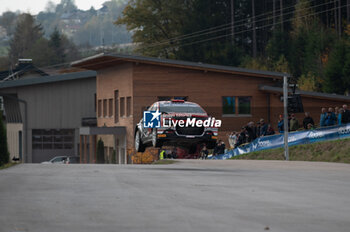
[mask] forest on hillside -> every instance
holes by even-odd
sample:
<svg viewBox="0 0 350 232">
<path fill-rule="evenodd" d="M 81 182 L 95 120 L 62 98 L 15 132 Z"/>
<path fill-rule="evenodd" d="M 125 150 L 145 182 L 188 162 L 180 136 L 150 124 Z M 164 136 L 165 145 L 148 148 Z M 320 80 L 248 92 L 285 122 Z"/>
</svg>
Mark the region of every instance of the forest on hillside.
<svg viewBox="0 0 350 232">
<path fill-rule="evenodd" d="M 121 15 L 126 4 L 126 0 L 108 0 L 104 2 L 101 8 L 95 9 L 92 7 L 86 11 L 78 9 L 73 0 L 61 0 L 58 5 L 48 0 L 45 10 L 35 15 L 31 15 L 28 13 L 14 12 L 8 11 L 0 15 L 0 70 L 11 69 L 16 65 L 18 58 L 32 58 L 36 66 L 49 66 L 67 62 L 102 51 L 104 47 L 109 48 L 114 48 L 124 44 L 131 43 L 131 34 L 126 30 L 125 26 L 115 26 L 114 21 Z M 117 48 L 112 51 L 119 51 Z"/>
<path fill-rule="evenodd" d="M 350 0 L 344 0 L 191 0 L 170 0 L 166 1 L 152 0 L 130 0 L 123 12 L 123 16 L 117 20 L 116 25 L 126 25 L 128 30 L 133 31 L 133 42 L 138 43 L 137 52 L 145 55 L 226 65 L 239 66 L 248 68 L 287 72 L 293 74 L 293 81 L 298 83 L 300 89 L 343 94 L 348 94 L 350 89 L 350 29 L 349 25 L 350 13 Z"/>
</svg>

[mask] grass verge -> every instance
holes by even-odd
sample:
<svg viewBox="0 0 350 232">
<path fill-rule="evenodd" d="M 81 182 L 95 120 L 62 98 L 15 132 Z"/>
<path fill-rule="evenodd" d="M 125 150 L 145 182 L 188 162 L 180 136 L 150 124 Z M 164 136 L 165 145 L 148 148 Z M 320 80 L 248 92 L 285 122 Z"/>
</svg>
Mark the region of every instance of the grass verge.
<svg viewBox="0 0 350 232">
<path fill-rule="evenodd" d="M 0 165 L 0 170 L 4 169 L 9 168 L 18 164 L 19 163 L 15 163 L 12 162 L 5 164 L 1 166 Z"/>
<path fill-rule="evenodd" d="M 160 165 L 173 164 L 177 162 L 176 160 L 158 160 L 154 162 L 151 164 Z"/>
<path fill-rule="evenodd" d="M 350 139 L 342 139 L 344 140 L 339 140 L 322 142 L 310 144 L 301 145 L 293 146 L 289 148 L 289 156 L 290 160 L 297 161 L 312 161 L 331 162 L 350 163 Z M 242 159 L 265 160 L 284 160 L 284 148 L 279 148 L 275 149 L 259 151 L 237 156 L 230 158 L 233 159 Z"/>
</svg>

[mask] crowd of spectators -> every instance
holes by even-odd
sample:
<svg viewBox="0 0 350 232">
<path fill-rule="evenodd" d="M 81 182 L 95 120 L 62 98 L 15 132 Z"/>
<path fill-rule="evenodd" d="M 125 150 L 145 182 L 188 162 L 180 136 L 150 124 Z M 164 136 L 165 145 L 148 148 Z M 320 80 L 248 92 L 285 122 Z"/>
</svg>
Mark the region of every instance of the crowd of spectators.
<svg viewBox="0 0 350 232">
<path fill-rule="evenodd" d="M 270 124 L 265 123 L 264 119 L 260 119 L 256 124 L 251 121 L 246 125 L 242 127 L 240 131 L 236 131 L 232 132 L 229 136 L 229 144 L 231 148 L 235 148 L 243 144 L 251 142 L 257 138 L 261 137 L 275 134 L 274 130 Z M 338 125 L 350 123 L 350 111 L 346 104 L 341 107 L 337 107 L 333 108 L 331 107 L 326 110 L 326 108 L 322 108 L 320 118 L 319 127 L 322 127 Z M 314 120 L 311 116 L 309 112 L 305 112 L 305 116 L 301 125 L 297 119 L 294 114 L 288 115 L 288 131 L 309 130 L 314 130 L 317 126 Z M 279 115 L 279 119 L 277 123 L 278 132 L 283 134 L 284 130 L 284 119 L 283 115 Z"/>
</svg>

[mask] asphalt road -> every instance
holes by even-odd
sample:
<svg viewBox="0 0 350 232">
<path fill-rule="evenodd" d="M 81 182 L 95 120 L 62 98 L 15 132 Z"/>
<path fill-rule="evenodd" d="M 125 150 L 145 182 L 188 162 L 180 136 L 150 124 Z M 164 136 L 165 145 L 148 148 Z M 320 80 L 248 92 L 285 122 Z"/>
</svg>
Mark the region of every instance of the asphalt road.
<svg viewBox="0 0 350 232">
<path fill-rule="evenodd" d="M 169 165 L 80 165 L 23 164 L 0 171 L 0 231 L 9 232 L 73 232 L 77 231 L 86 232 L 118 231 L 143 232 L 224 231 L 249 231 L 333 232 L 350 231 L 350 165 L 345 164 L 272 161 L 247 161 L 243 160 L 227 161 L 203 161 L 191 160 Z"/>
</svg>

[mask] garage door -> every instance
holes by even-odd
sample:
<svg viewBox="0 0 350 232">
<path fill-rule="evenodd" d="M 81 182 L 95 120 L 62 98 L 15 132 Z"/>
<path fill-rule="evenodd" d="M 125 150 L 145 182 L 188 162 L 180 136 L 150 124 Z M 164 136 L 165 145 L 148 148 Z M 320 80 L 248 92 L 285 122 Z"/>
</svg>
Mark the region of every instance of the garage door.
<svg viewBox="0 0 350 232">
<path fill-rule="evenodd" d="M 56 156 L 74 156 L 74 129 L 32 129 L 32 145 L 33 163 L 38 163 L 43 161 L 47 161 Z"/>
</svg>

